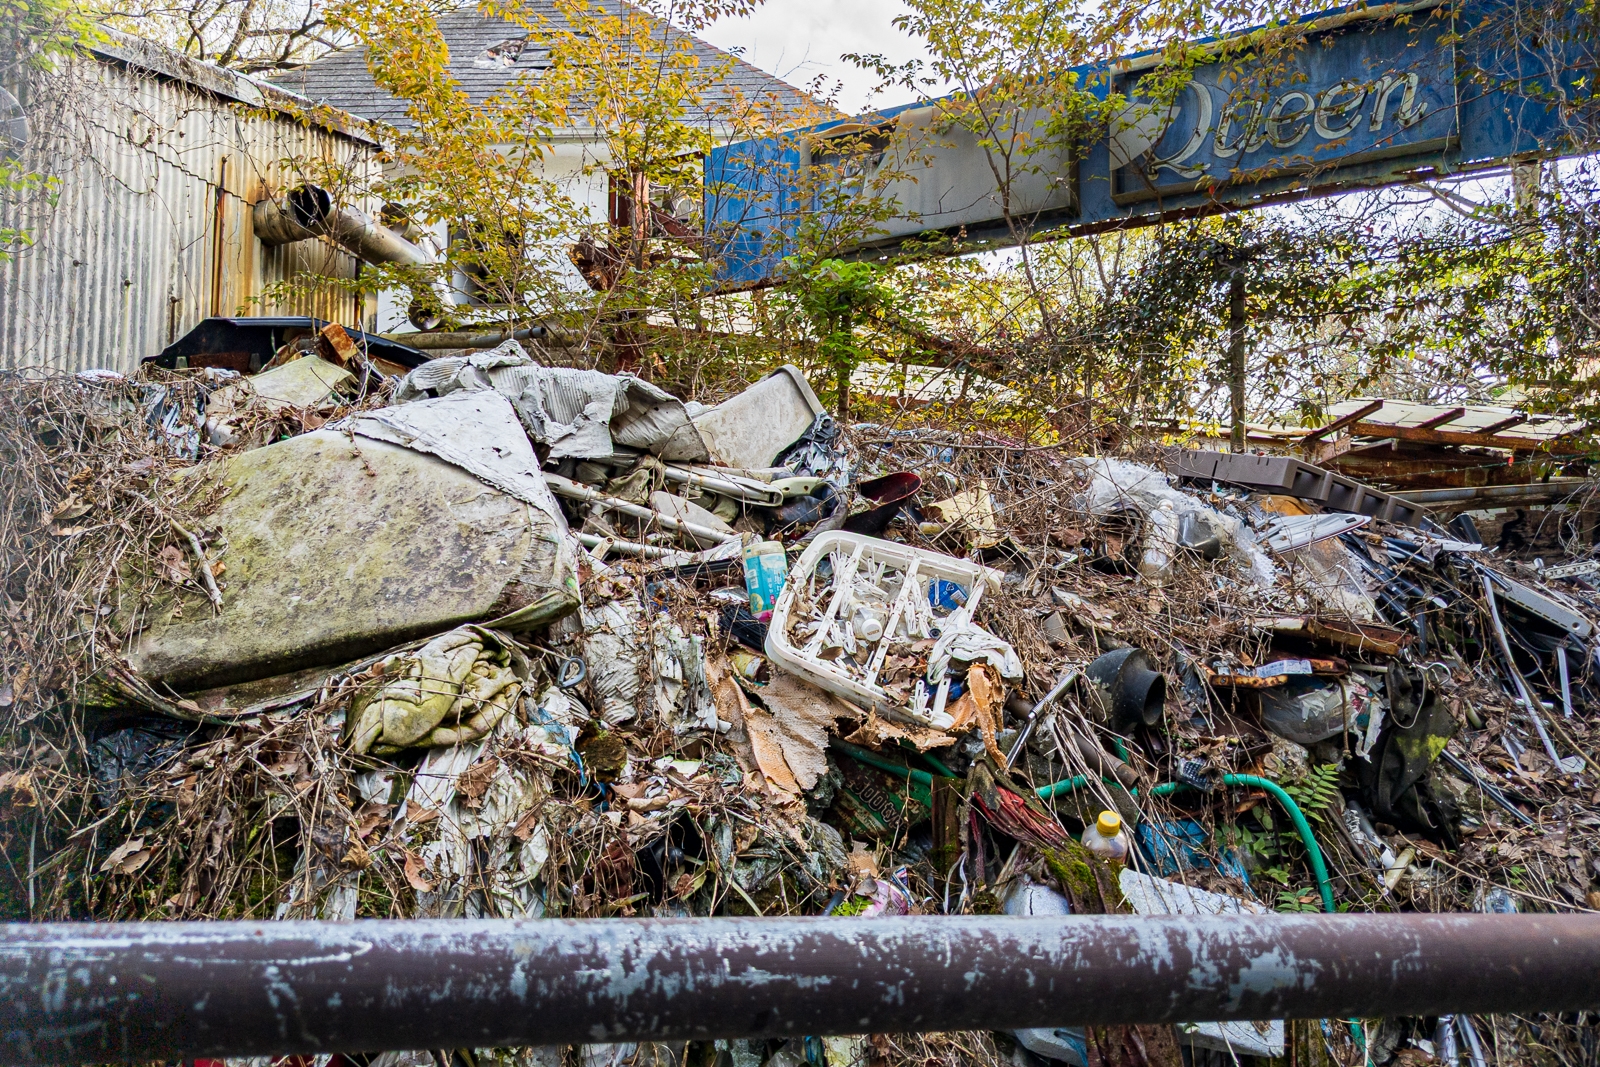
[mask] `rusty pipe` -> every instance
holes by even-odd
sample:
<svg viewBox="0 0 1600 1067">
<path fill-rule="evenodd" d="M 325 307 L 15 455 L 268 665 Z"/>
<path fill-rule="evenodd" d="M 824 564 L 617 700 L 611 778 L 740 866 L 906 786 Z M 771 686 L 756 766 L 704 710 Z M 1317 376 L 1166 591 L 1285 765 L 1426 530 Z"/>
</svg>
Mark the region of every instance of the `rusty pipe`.
<svg viewBox="0 0 1600 1067">
<path fill-rule="evenodd" d="M 510 330 L 474 331 L 467 330 L 449 331 L 386 333 L 377 336 L 424 351 L 494 348 L 508 340 L 549 339 L 562 344 L 570 342 L 572 338 L 555 334 L 547 327 L 541 325 Z"/>
<path fill-rule="evenodd" d="M 390 263 L 419 268 L 437 265 L 437 259 L 431 252 L 353 206 L 337 204 L 332 192 L 307 182 L 289 191 L 281 203 L 269 196 L 259 201 L 252 208 L 253 227 L 258 238 L 269 247 L 324 235 L 358 259 L 373 263 Z M 420 303 L 414 302 L 408 314 L 411 322 L 421 331 L 438 326 L 438 317 L 424 311 Z M 454 301 L 451 290 L 443 280 L 435 280 L 430 287 L 441 304 L 448 306 Z"/>
<path fill-rule="evenodd" d="M 254 231 L 263 244 L 274 246 L 325 235 L 358 258 L 375 263 L 395 263 L 411 266 L 427 266 L 437 262 L 431 253 L 354 207 L 338 204 L 332 194 L 322 187 L 307 183 L 290 190 L 281 202 L 270 197 L 263 198 L 252 209 Z"/>
<path fill-rule="evenodd" d="M 508 1047 L 597 1042 L 1316 1017 L 1600 1010 L 1600 915 L 1389 914 L 1192 917 L 1075 916 L 1062 918 L 958 917 L 763 919 L 276 922 L 9 925 L 0 934 L 0 1051 L 10 1064 L 51 1064 L 434 1048 Z"/>
</svg>

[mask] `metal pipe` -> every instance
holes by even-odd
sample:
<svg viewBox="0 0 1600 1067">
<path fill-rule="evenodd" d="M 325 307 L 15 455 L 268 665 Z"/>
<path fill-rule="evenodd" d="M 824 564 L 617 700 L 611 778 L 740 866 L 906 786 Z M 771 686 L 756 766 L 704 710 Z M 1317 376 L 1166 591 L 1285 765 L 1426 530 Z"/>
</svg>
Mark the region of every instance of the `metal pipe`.
<svg viewBox="0 0 1600 1067">
<path fill-rule="evenodd" d="M 376 263 L 396 263 L 409 266 L 432 265 L 436 260 L 429 252 L 389 230 L 354 207 L 337 205 L 331 193 L 316 185 L 306 184 L 291 190 L 287 197 L 289 215 L 304 229 L 314 234 L 325 235 L 360 259 Z"/>
<path fill-rule="evenodd" d="M 276 199 L 266 195 L 252 206 L 252 227 L 255 237 L 268 248 L 315 238 L 317 234 L 303 225 Z"/>
<path fill-rule="evenodd" d="M 1557 646 L 1555 651 L 1558 667 L 1558 673 L 1561 690 L 1563 713 L 1564 717 L 1569 719 L 1573 717 L 1573 710 L 1571 698 L 1570 671 L 1564 643 Z"/>
<path fill-rule="evenodd" d="M 1027 713 L 1025 724 L 1019 732 L 1005 759 L 1005 769 L 1009 771 L 1023 750 L 1038 720 L 1038 713 L 1036 709 L 1030 709 Z"/>
<path fill-rule="evenodd" d="M 508 340 L 549 339 L 566 344 L 573 339 L 554 336 L 548 327 L 541 325 L 510 330 L 479 332 L 465 330 L 455 331 L 425 331 L 381 334 L 377 336 L 424 351 L 479 349 L 494 348 Z"/>
<path fill-rule="evenodd" d="M 435 257 L 423 248 L 411 242 L 358 209 L 347 205 L 329 213 L 324 220 L 325 231 L 331 239 L 364 260 L 376 263 L 393 263 L 410 266 L 427 266 L 436 263 Z"/>
<path fill-rule="evenodd" d="M 278 922 L 9 925 L 0 932 L 0 1052 L 14 1064 L 69 1064 L 435 1048 L 511 1047 L 603 1042 L 1235 1020 L 1600 1010 L 1600 915 L 1386 914 L 1380 915 L 957 917 L 763 919 Z"/>
<path fill-rule="evenodd" d="M 1485 781 L 1467 764 L 1446 749 L 1440 751 L 1440 756 L 1455 769 L 1467 776 L 1478 789 L 1505 810 L 1527 826 L 1536 826 L 1536 821 L 1518 808 L 1500 791 L 1491 784 Z"/>
<path fill-rule="evenodd" d="M 414 267 L 434 266 L 438 261 L 433 254 L 353 206 L 338 206 L 331 192 L 317 185 L 308 183 L 289 190 L 282 203 L 271 197 L 264 198 L 252 206 L 252 223 L 256 236 L 269 247 L 323 235 L 359 259 L 374 263 L 393 263 Z M 437 317 L 425 313 L 415 301 L 408 314 L 411 322 L 421 330 L 438 325 Z M 453 302 L 453 295 L 445 280 L 435 279 L 430 286 L 441 303 L 447 307 Z"/>
<path fill-rule="evenodd" d="M 433 265 L 436 261 L 433 255 L 354 207 L 336 205 L 333 195 L 321 186 L 306 184 L 290 190 L 281 203 L 272 197 L 265 197 L 252 206 L 253 225 L 256 236 L 266 245 L 273 246 L 325 235 L 359 258 L 368 261 L 418 266 Z"/>
<path fill-rule="evenodd" d="M 723 532 L 675 518 L 641 505 L 602 493 L 590 487 L 555 474 L 545 473 L 544 479 L 554 493 L 587 503 L 596 504 L 608 510 L 616 511 L 657 525 L 666 530 L 686 533 L 693 537 L 722 543 L 740 540 L 740 534 Z"/>
<path fill-rule="evenodd" d="M 1466 1039 L 1470 1061 L 1473 1067 L 1489 1067 L 1485 1052 L 1475 1028 L 1469 1018 L 1464 1015 L 1458 1015 L 1455 1021 L 1458 1030 Z"/>
<path fill-rule="evenodd" d="M 1520 484 L 1398 491 L 1394 495 L 1408 502 L 1451 511 L 1447 504 L 1469 505 L 1476 504 L 1492 506 L 1557 502 L 1594 483 L 1592 479 L 1572 477 Z"/>
<path fill-rule="evenodd" d="M 783 491 L 758 483 L 743 484 L 724 478 L 700 474 L 669 464 L 664 464 L 659 468 L 665 480 L 679 484 L 686 484 L 693 488 L 727 496 L 760 506 L 777 507 L 784 503 Z"/>
<path fill-rule="evenodd" d="M 1520 698 L 1549 758 L 1557 770 L 1568 773 L 1549 736 L 1535 700 L 1515 661 L 1498 609 L 1493 587 L 1495 577 L 1488 570 L 1479 568 L 1493 630 Z"/>
<path fill-rule="evenodd" d="M 1040 712 L 1057 699 L 1079 676 L 1080 672 L 1077 667 L 1070 667 L 1046 695 L 1028 709 L 1025 714 L 1025 723 L 1006 758 L 1006 766 L 1009 770 L 1023 749 L 1040 718 Z M 1099 765 L 1091 769 L 1104 770 Z"/>
<path fill-rule="evenodd" d="M 624 555 L 635 556 L 646 559 L 659 559 L 690 556 L 691 552 L 682 548 L 665 548 L 580 532 L 575 535 L 580 543 L 586 548 L 592 549 L 604 544 L 611 550 Z"/>
</svg>

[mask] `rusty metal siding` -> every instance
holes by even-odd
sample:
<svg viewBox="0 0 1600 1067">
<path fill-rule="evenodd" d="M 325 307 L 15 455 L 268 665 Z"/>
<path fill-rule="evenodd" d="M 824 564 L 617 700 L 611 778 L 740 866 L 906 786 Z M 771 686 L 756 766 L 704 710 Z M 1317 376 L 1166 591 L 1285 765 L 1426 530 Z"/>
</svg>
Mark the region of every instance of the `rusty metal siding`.
<svg viewBox="0 0 1600 1067">
<path fill-rule="evenodd" d="M 58 201 L 32 230 L 33 243 L 0 268 L 0 367 L 101 368 L 127 371 L 211 314 L 307 314 L 358 325 L 369 317 L 355 296 L 331 284 L 317 293 L 276 300 L 269 289 L 307 271 L 345 280 L 356 276 L 355 258 L 320 240 L 266 249 L 253 235 L 251 207 L 256 200 L 291 183 L 309 160 L 358 170 L 375 166 L 376 145 L 362 138 L 296 120 L 280 112 L 227 99 L 193 83 L 103 57 L 79 56 L 52 76 L 66 104 L 46 155 L 32 164 L 58 179 Z M 253 84 L 211 67 L 207 78 L 251 91 Z"/>
</svg>

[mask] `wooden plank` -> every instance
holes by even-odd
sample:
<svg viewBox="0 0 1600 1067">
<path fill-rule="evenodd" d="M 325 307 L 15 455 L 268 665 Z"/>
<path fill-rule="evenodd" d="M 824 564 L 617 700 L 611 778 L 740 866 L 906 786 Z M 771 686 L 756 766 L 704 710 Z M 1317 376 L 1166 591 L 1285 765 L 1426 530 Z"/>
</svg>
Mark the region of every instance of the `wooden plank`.
<svg viewBox="0 0 1600 1067">
<path fill-rule="evenodd" d="M 1447 445 L 1488 447 L 1508 449 L 1533 450 L 1548 448 L 1555 440 L 1501 437 L 1491 433 L 1429 429 L 1362 422 L 1352 425 L 1351 431 L 1354 435 L 1397 439 L 1403 441 Z"/>
<path fill-rule="evenodd" d="M 1529 420 L 1529 416 L 1525 414 L 1518 414 L 1477 430 L 1476 432 L 1488 434 L 1493 434 L 1525 423 Z"/>
<path fill-rule="evenodd" d="M 1412 426 L 1418 429 L 1433 429 L 1460 418 L 1466 413 L 1466 409 L 1462 407 L 1456 407 Z M 1493 432 L 1493 428 L 1485 430 L 1481 430 L 1476 432 Z"/>
<path fill-rule="evenodd" d="M 1354 450 L 1354 439 L 1349 433 L 1331 439 L 1313 442 L 1304 447 L 1304 454 L 1309 462 L 1320 465 L 1325 465 L 1330 461 Z"/>
<path fill-rule="evenodd" d="M 1370 402 L 1360 408 L 1341 417 L 1303 436 L 1299 442 L 1302 446 L 1307 445 L 1357 422 L 1378 411 L 1384 406 L 1385 400 L 1379 399 Z"/>
</svg>

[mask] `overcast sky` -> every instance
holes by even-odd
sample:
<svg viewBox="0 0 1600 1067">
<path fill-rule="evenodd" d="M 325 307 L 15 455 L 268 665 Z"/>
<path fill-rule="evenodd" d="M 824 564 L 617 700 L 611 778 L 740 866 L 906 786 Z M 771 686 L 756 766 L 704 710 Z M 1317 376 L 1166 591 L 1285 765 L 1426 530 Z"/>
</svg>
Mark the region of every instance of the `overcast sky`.
<svg viewBox="0 0 1600 1067">
<path fill-rule="evenodd" d="M 837 99 L 841 108 L 849 113 L 871 106 L 886 106 L 905 102 L 903 89 L 869 103 L 869 95 L 877 82 L 875 76 L 839 59 L 845 53 L 880 53 L 897 63 L 922 56 L 920 44 L 892 27 L 892 18 L 908 10 L 902 0 L 768 0 L 750 17 L 719 22 L 697 35 L 724 50 L 738 50 L 746 61 L 803 88 L 820 73 L 843 84 Z"/>
</svg>

